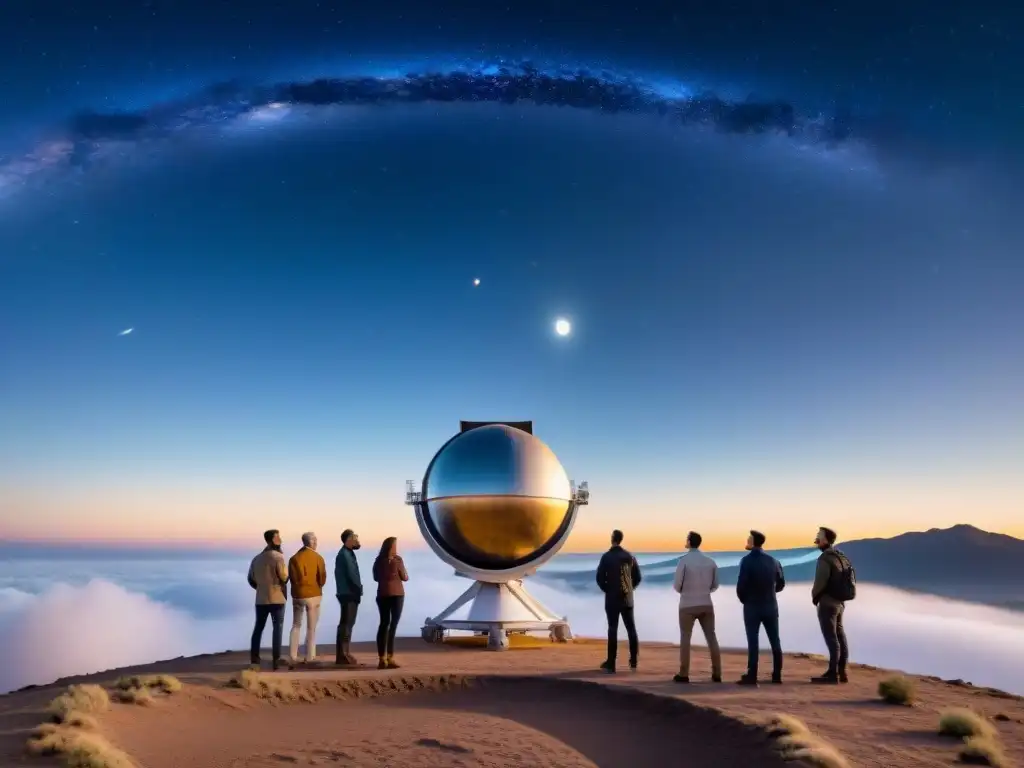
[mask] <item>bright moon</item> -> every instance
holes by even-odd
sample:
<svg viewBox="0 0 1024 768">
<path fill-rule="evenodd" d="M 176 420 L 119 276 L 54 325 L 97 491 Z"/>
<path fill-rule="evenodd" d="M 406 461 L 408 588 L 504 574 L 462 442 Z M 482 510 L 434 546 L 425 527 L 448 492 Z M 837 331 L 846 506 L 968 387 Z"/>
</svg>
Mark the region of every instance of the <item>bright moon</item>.
<svg viewBox="0 0 1024 768">
<path fill-rule="evenodd" d="M 555 323 L 555 332 L 560 336 L 567 336 L 571 331 L 571 325 L 569 321 L 563 318 L 558 318 Z"/>
</svg>

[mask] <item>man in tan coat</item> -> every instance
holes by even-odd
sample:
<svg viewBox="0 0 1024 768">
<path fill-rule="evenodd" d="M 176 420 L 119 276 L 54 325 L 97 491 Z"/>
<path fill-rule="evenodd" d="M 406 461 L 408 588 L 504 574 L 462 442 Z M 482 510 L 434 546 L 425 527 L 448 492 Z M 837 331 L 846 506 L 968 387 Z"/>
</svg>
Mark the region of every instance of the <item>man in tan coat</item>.
<svg viewBox="0 0 1024 768">
<path fill-rule="evenodd" d="M 290 558 L 288 565 L 288 572 L 293 604 L 293 622 L 290 634 L 289 657 L 290 665 L 298 664 L 298 648 L 304 615 L 307 622 L 304 662 L 308 663 L 316 659 L 316 633 L 321 607 L 322 589 L 326 582 L 326 568 L 324 559 L 317 551 L 317 537 L 312 531 L 302 534 L 303 547 Z"/>
<path fill-rule="evenodd" d="M 256 592 L 256 618 L 251 640 L 251 662 L 255 667 L 261 663 L 260 650 L 264 630 L 269 617 L 272 622 L 272 659 L 273 669 L 277 670 L 280 666 L 284 613 L 287 600 L 285 591 L 288 578 L 288 570 L 281 548 L 281 538 L 278 530 L 272 529 L 263 533 L 266 545 L 263 551 L 252 560 L 248 573 L 248 583 Z"/>
</svg>

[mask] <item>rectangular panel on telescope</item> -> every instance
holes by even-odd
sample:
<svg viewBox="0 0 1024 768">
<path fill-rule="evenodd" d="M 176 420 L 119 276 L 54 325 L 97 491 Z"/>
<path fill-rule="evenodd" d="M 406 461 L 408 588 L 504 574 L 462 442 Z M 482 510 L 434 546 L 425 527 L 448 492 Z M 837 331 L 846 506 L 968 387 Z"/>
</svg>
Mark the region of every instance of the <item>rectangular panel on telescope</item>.
<svg viewBox="0 0 1024 768">
<path fill-rule="evenodd" d="M 465 432 L 475 428 L 495 424 L 505 425 L 517 429 L 521 430 L 529 434 L 533 435 L 533 421 L 470 421 L 460 420 L 460 432 Z"/>
</svg>

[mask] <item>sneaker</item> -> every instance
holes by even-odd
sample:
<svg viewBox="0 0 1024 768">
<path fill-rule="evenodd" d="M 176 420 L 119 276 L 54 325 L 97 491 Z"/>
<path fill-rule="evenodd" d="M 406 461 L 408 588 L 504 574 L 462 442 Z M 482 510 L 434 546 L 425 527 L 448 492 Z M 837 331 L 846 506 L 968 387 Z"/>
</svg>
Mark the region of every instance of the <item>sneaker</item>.
<svg viewBox="0 0 1024 768">
<path fill-rule="evenodd" d="M 756 687 L 758 686 L 758 682 L 756 678 L 748 674 L 742 676 L 735 682 L 739 685 Z"/>
<path fill-rule="evenodd" d="M 838 679 L 839 683 L 843 684 L 847 684 L 849 681 L 846 671 L 840 671 L 838 674 Z"/>
<path fill-rule="evenodd" d="M 278 671 L 282 665 L 282 663 L 280 659 L 276 659 L 272 661 L 272 671 Z"/>
<path fill-rule="evenodd" d="M 387 662 L 384 658 L 380 658 L 378 662 L 377 669 L 380 670 L 384 670 L 388 668 Z"/>
<path fill-rule="evenodd" d="M 719 684 L 723 682 L 723 678 L 720 674 L 718 675 L 712 675 L 711 680 L 712 683 L 717 683 Z"/>
<path fill-rule="evenodd" d="M 781 675 L 773 675 L 771 679 L 771 683 L 777 685 L 781 685 L 783 682 Z"/>
<path fill-rule="evenodd" d="M 609 661 L 605 661 L 600 665 L 599 669 L 607 673 L 611 674 L 615 674 L 615 667 L 614 662 Z"/>
<path fill-rule="evenodd" d="M 629 667 L 631 671 L 636 671 L 638 666 L 638 660 L 634 658 L 635 659 L 630 659 L 629 663 Z"/>
<path fill-rule="evenodd" d="M 401 667 L 395 661 L 393 657 L 388 657 L 386 660 L 386 669 L 398 669 Z"/>
<path fill-rule="evenodd" d="M 673 678 L 673 682 L 681 684 L 688 684 L 690 681 L 689 677 L 677 674 Z"/>
</svg>

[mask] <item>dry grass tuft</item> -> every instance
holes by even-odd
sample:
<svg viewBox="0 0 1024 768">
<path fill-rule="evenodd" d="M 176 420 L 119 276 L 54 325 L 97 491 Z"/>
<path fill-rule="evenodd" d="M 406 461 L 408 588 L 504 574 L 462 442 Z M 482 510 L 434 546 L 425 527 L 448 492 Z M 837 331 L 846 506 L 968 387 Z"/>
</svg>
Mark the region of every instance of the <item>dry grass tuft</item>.
<svg viewBox="0 0 1024 768">
<path fill-rule="evenodd" d="M 770 738 L 775 739 L 775 744 L 785 759 L 796 761 L 819 768 L 849 768 L 849 763 L 831 744 L 814 735 L 803 721 L 791 715 L 783 713 L 776 713 L 761 722 Z"/>
<path fill-rule="evenodd" d="M 878 694 L 883 701 L 887 703 L 897 705 L 912 706 L 916 700 L 916 687 L 912 679 L 900 675 L 896 675 L 880 681 L 878 688 Z"/>
<path fill-rule="evenodd" d="M 181 691 L 184 685 L 175 677 L 163 674 L 142 676 L 128 676 L 119 678 L 115 683 L 115 688 L 122 690 L 128 690 L 137 689 L 141 690 L 154 689 L 162 693 L 170 695 Z"/>
<path fill-rule="evenodd" d="M 113 697 L 117 702 L 142 706 L 149 706 L 154 704 L 154 699 L 148 688 L 127 688 L 123 689 L 116 689 L 113 693 Z"/>
<path fill-rule="evenodd" d="M 810 730 L 804 722 L 793 716 L 783 713 L 776 713 L 767 718 L 763 723 L 763 726 L 767 732 L 770 738 L 777 739 L 786 736 L 810 735 Z"/>
<path fill-rule="evenodd" d="M 272 699 L 278 699 L 284 701 L 307 700 L 306 697 L 300 695 L 291 681 L 273 678 L 267 678 L 255 670 L 247 669 L 241 671 L 230 679 L 229 685 L 254 693 L 261 698 Z"/>
<path fill-rule="evenodd" d="M 67 768 L 136 768 L 130 758 L 97 734 L 56 724 L 43 724 L 33 733 L 26 746 L 29 753 L 38 756 L 59 756 Z"/>
<path fill-rule="evenodd" d="M 72 685 L 66 691 L 55 698 L 48 706 L 48 711 L 54 721 L 61 724 L 73 713 L 86 714 L 102 712 L 109 708 L 110 700 L 106 691 L 100 685 Z"/>
<path fill-rule="evenodd" d="M 1000 744 L 993 738 L 972 737 L 966 740 L 958 754 L 958 762 L 966 764 L 992 766 L 996 768 L 1008 768 L 1009 764 Z"/>
<path fill-rule="evenodd" d="M 832 745 L 810 733 L 786 735 L 776 741 L 785 758 L 792 760 L 798 760 L 817 768 L 850 768 L 849 762 Z"/>
<path fill-rule="evenodd" d="M 980 737 L 988 739 L 997 738 L 997 732 L 994 726 L 982 716 L 972 710 L 964 708 L 945 710 L 940 716 L 938 731 L 940 735 L 963 739 L 971 737 Z"/>
<path fill-rule="evenodd" d="M 67 727 L 81 730 L 94 731 L 98 729 L 98 724 L 95 718 L 88 714 L 73 711 L 66 716 L 62 724 Z"/>
</svg>

